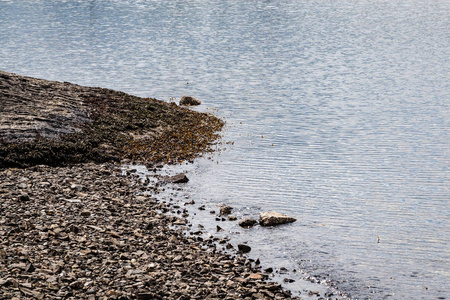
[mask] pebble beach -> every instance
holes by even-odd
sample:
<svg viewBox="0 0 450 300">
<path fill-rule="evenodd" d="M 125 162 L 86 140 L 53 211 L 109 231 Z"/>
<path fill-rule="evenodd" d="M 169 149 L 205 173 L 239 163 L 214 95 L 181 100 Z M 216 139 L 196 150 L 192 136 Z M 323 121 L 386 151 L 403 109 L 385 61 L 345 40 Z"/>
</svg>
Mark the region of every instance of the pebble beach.
<svg viewBox="0 0 450 300">
<path fill-rule="evenodd" d="M 222 121 L 211 115 L 201 114 L 179 106 L 152 99 L 144 99 L 105 89 L 81 87 L 67 83 L 50 82 L 2 72 L 0 87 L 2 102 L 0 124 L 0 237 L 0 299 L 248 299 L 286 299 L 295 298 L 279 284 L 268 280 L 269 273 L 262 270 L 258 263 L 237 250 L 232 253 L 217 251 L 215 239 L 186 233 L 187 219 L 175 213 L 168 203 L 158 202 L 152 195 L 158 192 L 158 183 L 148 184 L 124 172 L 121 161 L 138 161 L 154 166 L 188 160 L 210 151 L 209 147 L 218 137 L 217 132 L 223 125 Z M 58 110 L 49 110 L 45 103 L 56 106 Z M 83 122 L 71 122 L 73 116 Z M 145 109 L 135 103 L 144 103 Z M 91 136 L 96 142 L 89 143 Z"/>
</svg>

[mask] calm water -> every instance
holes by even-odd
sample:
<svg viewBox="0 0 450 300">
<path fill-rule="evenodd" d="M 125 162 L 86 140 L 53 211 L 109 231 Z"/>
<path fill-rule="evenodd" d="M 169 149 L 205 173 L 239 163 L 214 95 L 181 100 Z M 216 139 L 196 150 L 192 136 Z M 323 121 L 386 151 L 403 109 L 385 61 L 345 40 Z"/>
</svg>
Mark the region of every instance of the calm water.
<svg viewBox="0 0 450 300">
<path fill-rule="evenodd" d="M 273 229 L 253 229 L 236 234 L 235 240 L 248 240 L 254 249 L 251 254 L 267 263 L 300 270 L 290 288 L 299 291 L 307 284 L 299 278 L 318 274 L 323 281 L 332 280 L 352 297 L 360 299 L 450 299 L 450 263 L 450 187 L 450 2 L 437 0 L 371 1 L 336 0 L 272 1 L 4 1 L 0 1 L 0 69 L 24 75 L 120 90 L 141 96 L 155 97 L 163 100 L 188 94 L 205 102 L 199 109 L 204 111 L 213 106 L 228 123 L 223 140 L 235 142 L 212 161 L 205 159 L 185 168 L 191 179 L 188 189 L 198 203 L 213 209 L 219 202 L 233 205 L 236 214 L 256 217 L 259 211 L 276 210 L 299 218 L 295 224 Z M 208 222 L 215 228 L 213 216 L 198 216 L 198 222 Z M 230 221 L 220 225 L 231 231 L 239 231 Z"/>
</svg>

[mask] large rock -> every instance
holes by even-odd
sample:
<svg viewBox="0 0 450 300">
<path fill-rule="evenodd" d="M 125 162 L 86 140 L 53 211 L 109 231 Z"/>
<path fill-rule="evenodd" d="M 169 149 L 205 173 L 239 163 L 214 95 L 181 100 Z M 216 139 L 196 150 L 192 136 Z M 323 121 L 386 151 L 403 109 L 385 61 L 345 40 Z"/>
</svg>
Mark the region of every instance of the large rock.
<svg viewBox="0 0 450 300">
<path fill-rule="evenodd" d="M 165 178 L 164 181 L 164 182 L 169 183 L 185 183 L 189 181 L 188 177 L 185 174 L 181 173 L 170 177 Z"/>
<path fill-rule="evenodd" d="M 261 226 L 271 226 L 283 224 L 287 223 L 291 223 L 296 221 L 296 219 L 280 213 L 274 212 L 263 212 L 259 214 L 260 219 L 259 222 Z"/>
<path fill-rule="evenodd" d="M 195 106 L 196 105 L 200 105 L 201 103 L 201 101 L 193 97 L 189 96 L 183 96 L 180 101 L 179 104 L 180 105 L 191 105 Z"/>
</svg>

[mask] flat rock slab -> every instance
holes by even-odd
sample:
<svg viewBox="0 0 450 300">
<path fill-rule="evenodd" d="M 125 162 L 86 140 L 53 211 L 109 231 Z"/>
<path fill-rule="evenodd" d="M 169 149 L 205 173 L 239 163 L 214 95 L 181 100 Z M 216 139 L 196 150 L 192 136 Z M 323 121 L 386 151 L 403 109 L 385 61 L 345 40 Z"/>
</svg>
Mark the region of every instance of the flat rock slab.
<svg viewBox="0 0 450 300">
<path fill-rule="evenodd" d="M 0 139 L 13 140 L 28 140 L 35 139 L 37 135 L 41 137 L 47 137 L 52 138 L 61 135 L 81 131 L 80 124 L 91 122 L 90 121 L 87 105 L 84 102 L 84 97 L 94 95 L 98 91 L 94 88 L 85 87 L 73 84 L 27 77 L 5 72 L 0 70 L 0 97 L 1 101 L 0 110 Z"/>
<path fill-rule="evenodd" d="M 259 222 L 261 226 L 273 226 L 278 225 L 295 222 L 297 220 L 294 218 L 280 213 L 274 212 L 263 212 L 259 214 L 260 219 Z"/>
</svg>

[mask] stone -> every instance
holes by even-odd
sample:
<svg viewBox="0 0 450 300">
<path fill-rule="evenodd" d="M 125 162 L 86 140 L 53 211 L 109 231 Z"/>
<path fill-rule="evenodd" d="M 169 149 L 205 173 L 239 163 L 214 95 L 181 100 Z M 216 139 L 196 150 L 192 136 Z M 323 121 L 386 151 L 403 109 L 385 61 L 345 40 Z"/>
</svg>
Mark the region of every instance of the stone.
<svg viewBox="0 0 450 300">
<path fill-rule="evenodd" d="M 276 212 L 263 212 L 259 214 L 259 222 L 261 226 L 273 226 L 278 225 L 295 222 L 296 220 L 295 218 Z"/>
<path fill-rule="evenodd" d="M 30 200 L 30 198 L 28 194 L 23 194 L 19 196 L 19 200 L 25 202 Z"/>
<path fill-rule="evenodd" d="M 226 205 L 222 205 L 221 207 L 220 205 L 220 215 L 226 215 L 230 214 L 233 208 L 230 206 Z"/>
<path fill-rule="evenodd" d="M 254 273 L 250 274 L 247 278 L 247 279 L 260 280 L 264 279 L 264 276 L 261 274 L 257 273 Z"/>
<path fill-rule="evenodd" d="M 181 101 L 180 99 L 179 105 L 183 105 L 188 106 L 192 105 L 193 106 L 200 105 L 201 103 L 201 101 L 193 97 L 184 95 L 186 96 L 182 96 Z"/>
<path fill-rule="evenodd" d="M 230 215 L 227 217 L 228 221 L 236 221 L 237 219 L 237 217 L 233 215 Z"/>
<path fill-rule="evenodd" d="M 240 220 L 238 224 L 240 225 L 238 226 L 245 227 L 251 227 L 257 223 L 257 221 L 251 218 L 244 218 Z"/>
<path fill-rule="evenodd" d="M 181 173 L 182 174 L 179 174 L 166 178 L 164 181 L 168 183 L 186 183 L 190 180 L 188 178 L 185 174 Z"/>
<path fill-rule="evenodd" d="M 243 244 L 238 244 L 238 250 L 243 253 L 247 253 L 251 251 L 251 247 L 247 245 Z"/>
</svg>

